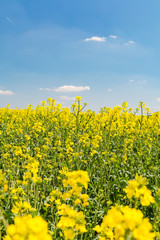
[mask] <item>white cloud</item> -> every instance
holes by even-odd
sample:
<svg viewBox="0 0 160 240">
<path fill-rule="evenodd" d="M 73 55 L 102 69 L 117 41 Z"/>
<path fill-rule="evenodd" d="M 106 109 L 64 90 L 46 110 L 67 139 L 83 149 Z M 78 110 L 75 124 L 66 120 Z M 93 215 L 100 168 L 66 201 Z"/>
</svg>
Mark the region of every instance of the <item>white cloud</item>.
<svg viewBox="0 0 160 240">
<path fill-rule="evenodd" d="M 109 35 L 110 38 L 115 39 L 118 37 L 115 35 Z"/>
<path fill-rule="evenodd" d="M 7 91 L 0 90 L 0 94 L 3 95 L 13 95 L 15 93 L 9 90 L 5 90 Z"/>
<path fill-rule="evenodd" d="M 160 101 L 160 97 L 155 100 Z"/>
<path fill-rule="evenodd" d="M 6 20 L 13 25 L 14 25 L 14 22 L 8 17 L 6 17 Z"/>
<path fill-rule="evenodd" d="M 78 92 L 83 91 L 90 90 L 90 87 L 88 86 L 77 86 L 69 85 L 66 85 L 59 87 L 54 90 L 54 91 L 59 92 Z"/>
<path fill-rule="evenodd" d="M 94 37 L 88 38 L 85 39 L 86 42 L 91 41 L 101 42 L 105 42 L 106 40 L 106 38 L 104 37 L 92 36 Z"/>
<path fill-rule="evenodd" d="M 129 82 L 133 82 L 135 81 L 131 79 L 130 81 L 129 79 Z"/>
<path fill-rule="evenodd" d="M 141 84 L 144 84 L 148 81 L 145 80 L 143 80 L 138 82 Z"/>
<path fill-rule="evenodd" d="M 40 91 L 51 91 L 51 89 L 49 88 L 39 88 Z"/>
<path fill-rule="evenodd" d="M 62 96 L 60 96 L 61 101 L 62 100 L 69 101 L 73 101 L 77 98 L 76 97 Z"/>
<path fill-rule="evenodd" d="M 110 92 L 113 90 L 109 88 L 107 91 Z"/>
<path fill-rule="evenodd" d="M 135 44 L 135 42 L 131 40 L 132 41 L 128 41 L 129 44 Z"/>
<path fill-rule="evenodd" d="M 127 46 L 128 45 L 134 45 L 135 43 L 135 42 L 131 40 L 123 44 Z"/>
</svg>

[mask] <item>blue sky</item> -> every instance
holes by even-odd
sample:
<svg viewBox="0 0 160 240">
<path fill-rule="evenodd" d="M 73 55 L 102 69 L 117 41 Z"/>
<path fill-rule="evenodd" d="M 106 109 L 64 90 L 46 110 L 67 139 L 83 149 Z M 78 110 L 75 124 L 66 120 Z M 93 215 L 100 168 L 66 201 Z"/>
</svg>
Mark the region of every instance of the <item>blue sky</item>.
<svg viewBox="0 0 160 240">
<path fill-rule="evenodd" d="M 160 16 L 159 12 L 160 6 L 160 0 L 113 0 L 115 1 L 105 0 L 36 0 L 29 1 L 23 0 L 0 0 L 0 108 L 10 104 L 12 108 L 25 108 L 27 104 L 31 104 L 35 106 L 50 96 L 63 106 L 71 106 L 74 100 L 75 96 L 81 96 L 84 102 L 88 102 L 88 108 L 97 111 L 104 106 L 113 107 L 117 105 L 121 105 L 123 101 L 127 101 L 130 107 L 136 108 L 139 101 L 142 101 L 154 111 L 160 111 L 160 46 L 159 42 L 160 38 L 160 27 L 159 29 Z"/>
</svg>

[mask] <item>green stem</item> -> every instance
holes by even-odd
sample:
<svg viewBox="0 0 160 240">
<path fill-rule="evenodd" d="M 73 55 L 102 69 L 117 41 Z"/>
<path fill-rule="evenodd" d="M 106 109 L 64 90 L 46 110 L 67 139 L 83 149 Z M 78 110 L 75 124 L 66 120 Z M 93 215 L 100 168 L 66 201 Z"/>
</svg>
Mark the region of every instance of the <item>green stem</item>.
<svg viewBox="0 0 160 240">
<path fill-rule="evenodd" d="M 6 231 L 7 231 L 8 223 L 5 219 L 2 213 L 1 208 L 0 211 L 0 219 L 2 222 L 4 226 L 5 230 Z"/>
</svg>

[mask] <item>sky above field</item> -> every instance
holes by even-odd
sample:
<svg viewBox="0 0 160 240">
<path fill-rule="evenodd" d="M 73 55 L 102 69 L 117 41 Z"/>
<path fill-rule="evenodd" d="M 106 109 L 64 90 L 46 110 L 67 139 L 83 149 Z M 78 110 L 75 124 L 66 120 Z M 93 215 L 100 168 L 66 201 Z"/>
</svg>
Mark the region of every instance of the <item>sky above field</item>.
<svg viewBox="0 0 160 240">
<path fill-rule="evenodd" d="M 123 104 L 122 102 L 127 101 L 130 107 L 136 108 L 139 101 L 143 101 L 153 111 L 160 111 L 160 29 L 159 25 L 160 21 L 160 0 L 154 0 L 75 0 L 34 0 L 30 1 L 24 0 L 0 0 L 0 108 L 10 104 L 11 108 L 24 108 L 31 103 L 34 107 L 50 97 L 53 98 L 64 107 L 70 107 L 76 96 L 82 96 L 82 102 L 87 102 L 87 108 L 97 111 L 103 106 L 112 107 Z"/>
</svg>

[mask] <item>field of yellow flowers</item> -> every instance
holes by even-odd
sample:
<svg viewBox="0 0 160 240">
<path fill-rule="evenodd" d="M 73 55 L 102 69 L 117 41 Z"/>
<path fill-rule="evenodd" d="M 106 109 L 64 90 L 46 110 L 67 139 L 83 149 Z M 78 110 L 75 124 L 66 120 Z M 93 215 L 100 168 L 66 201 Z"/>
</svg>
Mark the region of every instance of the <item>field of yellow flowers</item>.
<svg viewBox="0 0 160 240">
<path fill-rule="evenodd" d="M 71 108 L 62 108 L 61 104 L 56 105 L 55 100 L 49 98 L 46 102 L 44 101 L 34 109 L 30 104 L 26 109 L 10 109 L 9 106 L 0 109 L 0 240 L 71 240 L 75 239 L 92 240 L 160 240 L 160 112 L 151 113 L 142 101 L 134 112 L 126 103 L 112 108 L 103 107 L 97 114 L 93 111 L 84 109 L 87 104 L 81 105 L 81 97 L 77 97 Z"/>
</svg>

